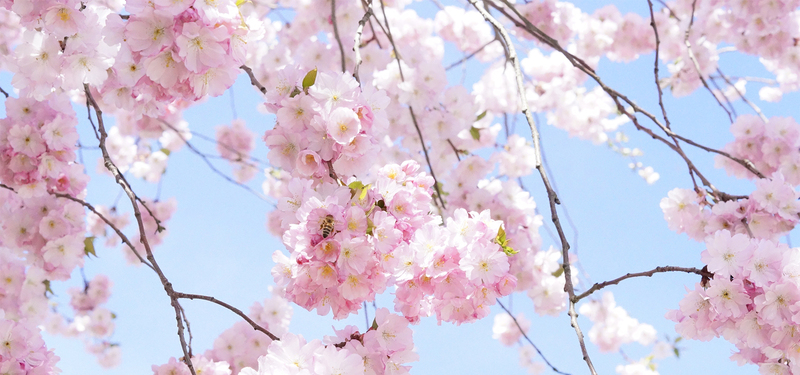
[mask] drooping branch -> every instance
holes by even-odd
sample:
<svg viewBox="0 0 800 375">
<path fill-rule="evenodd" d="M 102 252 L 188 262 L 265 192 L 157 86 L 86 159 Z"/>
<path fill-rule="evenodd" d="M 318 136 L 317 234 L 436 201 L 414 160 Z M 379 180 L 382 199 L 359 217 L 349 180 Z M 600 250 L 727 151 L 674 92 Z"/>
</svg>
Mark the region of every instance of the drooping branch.
<svg viewBox="0 0 800 375">
<path fill-rule="evenodd" d="M 238 315 L 255 329 L 265 334 L 273 340 L 279 341 L 280 339 L 269 331 L 259 325 L 240 310 L 214 297 L 196 294 L 192 294 L 179 292 L 175 292 L 176 298 L 193 300 L 196 299 L 205 300 L 222 306 Z"/>
<path fill-rule="evenodd" d="M 208 159 L 207 155 L 203 153 L 193 146 L 183 135 L 183 134 L 170 124 L 164 120 L 160 120 L 162 124 L 168 127 L 176 133 L 192 152 L 201 157 L 207 166 L 215 173 L 230 183 L 238 186 L 247 191 L 253 195 L 266 202 L 268 200 L 263 196 L 248 186 L 233 179 L 222 172 Z"/>
<path fill-rule="evenodd" d="M 551 218 L 558 232 L 562 247 L 562 264 L 565 280 L 565 290 L 570 298 L 568 315 L 570 316 L 571 325 L 574 329 L 585 361 L 592 375 L 597 374 L 587 350 L 583 334 L 577 319 L 578 314 L 575 309 L 575 304 L 572 300 L 575 294 L 574 287 L 572 283 L 572 271 L 569 258 L 569 245 L 558 216 L 556 205 L 560 203 L 557 195 L 550 183 L 547 172 L 543 167 L 539 132 L 528 105 L 521 67 L 513 42 L 504 26 L 498 21 L 485 9 L 477 4 L 477 0 L 469 0 L 470 4 L 496 29 L 507 46 L 508 58 L 513 66 L 520 103 L 522 110 L 530 129 L 535 153 L 534 162 L 546 189 L 548 196 L 551 213 Z"/>
<path fill-rule="evenodd" d="M 362 41 L 363 30 L 366 23 L 371 18 L 373 14 L 373 9 L 372 11 L 373 4 L 372 0 L 366 2 L 367 8 L 364 15 L 358 23 L 358 26 L 354 40 L 354 45 L 353 49 L 355 54 L 355 65 L 353 75 L 357 82 L 361 83 L 359 73 L 359 69 L 362 63 L 362 58 L 360 50 L 361 45 Z M 374 30 L 373 33 L 374 36 Z"/>
<path fill-rule="evenodd" d="M 697 74 L 703 85 L 713 96 L 721 108 L 725 111 L 729 118 L 732 124 L 734 121 L 732 114 L 723 104 L 718 97 L 709 86 L 705 78 L 702 73 L 700 65 L 692 49 L 691 43 L 689 41 L 692 25 L 693 27 L 694 16 L 697 0 L 692 1 L 692 9 L 689 24 L 685 32 L 684 43 L 687 49 L 688 54 L 691 60 Z"/>
<path fill-rule="evenodd" d="M 454 62 L 446 67 L 445 69 L 446 71 L 451 69 L 464 63 L 482 51 L 488 46 L 494 42 L 498 40 L 495 38 L 486 43 L 482 46 L 468 55 L 465 56 L 459 60 Z"/>
<path fill-rule="evenodd" d="M 140 262 L 155 271 L 153 267 L 138 251 L 133 244 L 123 232 L 118 227 L 102 214 L 91 204 L 82 200 L 66 194 L 57 193 L 51 192 L 51 194 L 57 197 L 71 200 L 84 206 L 96 215 L 112 229 L 136 256 Z"/>
<path fill-rule="evenodd" d="M 344 50 L 342 42 L 339 33 L 338 26 L 336 18 L 336 0 L 331 0 L 331 19 L 333 26 L 335 40 L 337 41 L 338 47 L 340 52 L 341 64 L 342 73 L 346 72 L 346 64 Z"/>
<path fill-rule="evenodd" d="M 626 96 L 606 85 L 591 67 L 581 59 L 567 51 L 554 39 L 543 32 L 529 21 L 507 0 L 499 0 L 517 16 L 513 17 L 506 10 L 490 2 L 488 3 L 509 19 L 514 25 L 521 28 L 542 42 L 560 52 L 572 65 L 592 78 L 615 102 L 619 110 L 633 121 L 637 129 L 644 132 L 663 143 L 677 152 L 674 145 L 665 138 L 657 136 L 648 128 L 641 125 L 635 115 L 629 112 L 622 103 L 624 103 L 632 108 L 634 112 L 642 114 L 654 123 L 667 134 L 698 148 L 724 156 L 736 162 L 758 177 L 763 178 L 763 174 L 759 172 L 751 161 L 737 158 L 725 152 L 701 145 L 675 133 L 662 124 L 653 114 L 641 107 Z M 681 150 L 679 154 L 695 173 L 699 172 Z M 713 190 L 718 191 L 708 182 L 707 186 Z"/>
<path fill-rule="evenodd" d="M 553 372 L 560 374 L 566 375 L 570 375 L 570 374 L 560 371 L 554 366 L 548 360 L 541 351 L 532 341 L 522 328 L 517 319 L 502 303 L 499 299 L 495 299 L 499 305 L 512 319 L 522 335 L 526 340 L 536 351 L 545 363 L 550 367 Z"/>
<path fill-rule="evenodd" d="M 441 205 L 441 209 L 445 210 L 446 206 L 442 196 L 438 180 L 435 174 L 434 169 L 430 160 L 427 148 L 416 117 L 413 107 L 409 104 L 409 111 L 414 125 L 420 140 L 421 146 L 432 177 L 434 180 L 434 189 Z M 381 0 L 381 8 L 386 28 L 384 30 L 392 46 L 398 66 L 399 73 L 403 82 L 405 82 L 405 78 L 402 70 L 401 57 L 394 41 L 388 19 L 386 15 L 384 2 Z"/>
<path fill-rule="evenodd" d="M 657 273 L 674 272 L 694 273 L 709 278 L 713 278 L 713 274 L 705 270 L 689 267 L 664 266 L 662 267 L 656 267 L 655 269 L 647 271 L 634 273 L 629 273 L 623 276 L 607 281 L 599 283 L 596 283 L 586 291 L 572 298 L 575 303 L 597 291 L 608 286 L 617 284 L 624 280 L 637 277 L 650 277 Z"/>
<path fill-rule="evenodd" d="M 717 72 L 724 81 L 735 90 L 739 97 L 755 111 L 764 123 L 768 123 L 769 121 L 767 117 L 763 113 L 758 106 L 751 102 L 730 80 L 721 70 L 720 68 L 717 68 Z"/>
<path fill-rule="evenodd" d="M 141 212 L 138 204 L 141 200 L 133 191 L 128 183 L 112 160 L 106 146 L 106 140 L 108 136 L 103 121 L 102 112 L 97 103 L 92 96 L 88 84 L 84 84 L 84 89 L 87 99 L 94 109 L 97 120 L 98 129 L 100 134 L 99 146 L 103 155 L 104 165 L 112 174 L 115 178 L 116 182 L 120 185 L 130 201 L 134 211 L 134 215 L 139 229 L 140 240 L 144 247 L 146 252 L 146 256 L 160 280 L 170 300 L 174 310 L 177 324 L 179 339 L 184 356 L 183 360 L 189 369 L 192 375 L 197 375 L 193 366 L 184 334 L 184 327 L 181 314 L 181 308 L 172 285 L 168 280 L 158 265 L 152 253 L 152 250 L 145 231 Z"/>
</svg>

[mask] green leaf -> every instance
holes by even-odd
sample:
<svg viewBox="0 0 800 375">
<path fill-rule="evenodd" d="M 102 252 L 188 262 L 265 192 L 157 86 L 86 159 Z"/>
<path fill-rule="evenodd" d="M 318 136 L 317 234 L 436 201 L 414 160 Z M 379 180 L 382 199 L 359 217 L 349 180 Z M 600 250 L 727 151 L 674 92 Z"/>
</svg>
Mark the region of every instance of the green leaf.
<svg viewBox="0 0 800 375">
<path fill-rule="evenodd" d="M 117 317 L 117 315 L 116 314 L 112 312 L 111 315 L 112 319 L 116 319 Z"/>
<path fill-rule="evenodd" d="M 506 233 L 502 225 L 498 228 L 498 234 L 496 235 L 495 242 L 502 247 L 504 253 L 508 256 L 514 255 L 519 252 L 515 250 L 512 247 L 508 246 L 508 241 L 506 237 Z"/>
<path fill-rule="evenodd" d="M 471 135 L 474 140 L 479 141 L 480 139 L 480 131 L 477 127 L 476 129 L 473 125 L 473 127 L 471 127 L 469 131 Z"/>
<path fill-rule="evenodd" d="M 487 111 L 485 110 L 480 114 L 478 115 L 475 121 L 475 122 L 479 121 L 485 117 L 487 113 Z"/>
<path fill-rule="evenodd" d="M 563 274 L 564 270 L 563 267 L 559 267 L 559 268 L 551 274 L 555 277 L 559 277 Z"/>
<path fill-rule="evenodd" d="M 364 186 L 359 195 L 359 200 L 362 201 L 366 198 L 368 191 L 371 186 L 371 184 L 367 184 L 369 185 Z"/>
<path fill-rule="evenodd" d="M 675 340 L 674 343 L 676 344 L 682 340 L 683 339 L 682 336 L 678 336 Z"/>
<path fill-rule="evenodd" d="M 290 97 L 293 98 L 302 92 L 299 88 L 295 87 L 292 92 L 291 91 Z"/>
<path fill-rule="evenodd" d="M 675 353 L 676 358 L 679 358 L 680 354 L 679 350 L 677 347 L 673 349 L 674 355 Z"/>
<path fill-rule="evenodd" d="M 237 0 L 236 2 L 236 6 L 239 7 L 240 7 L 244 4 L 248 2 L 250 0 Z"/>
<path fill-rule="evenodd" d="M 364 188 L 364 184 L 360 181 L 354 181 L 347 185 L 352 190 L 357 190 L 362 189 Z"/>
<path fill-rule="evenodd" d="M 44 294 L 46 298 L 47 296 L 47 294 L 50 293 L 50 295 L 54 295 L 54 293 L 51 288 L 51 284 L 49 280 L 45 280 L 41 282 L 45 285 L 45 292 Z"/>
<path fill-rule="evenodd" d="M 308 88 L 314 85 L 317 75 L 317 70 L 315 67 L 314 69 L 308 72 L 304 78 L 302 82 L 303 87 L 303 91 L 308 92 Z"/>
<path fill-rule="evenodd" d="M 94 236 L 90 236 L 85 238 L 84 243 L 84 251 L 87 256 L 90 254 L 95 256 L 96 258 L 97 256 L 95 250 L 94 243 L 93 243 L 95 238 Z"/>
<path fill-rule="evenodd" d="M 374 318 L 373 321 L 373 322 L 370 328 L 372 330 L 377 330 L 378 326 L 377 322 Z"/>
<path fill-rule="evenodd" d="M 164 148 L 163 147 L 160 151 L 166 155 L 169 156 L 171 153 L 172 152 L 168 149 Z"/>
</svg>

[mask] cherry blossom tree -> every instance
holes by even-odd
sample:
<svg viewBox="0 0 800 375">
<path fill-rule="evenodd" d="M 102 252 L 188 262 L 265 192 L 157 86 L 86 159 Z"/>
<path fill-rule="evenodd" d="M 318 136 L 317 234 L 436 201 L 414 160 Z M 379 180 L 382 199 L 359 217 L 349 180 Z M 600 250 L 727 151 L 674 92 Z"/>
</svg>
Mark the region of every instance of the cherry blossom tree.
<svg viewBox="0 0 800 375">
<path fill-rule="evenodd" d="M 113 338 L 118 313 L 109 308 L 115 278 L 97 267 L 97 255 L 119 250 L 133 270 L 159 283 L 174 318 L 174 352 L 152 367 L 153 374 L 406 374 L 422 359 L 414 340 L 415 328 L 428 321 L 455 327 L 493 318 L 492 337 L 503 345 L 519 347 L 520 365 L 531 373 L 565 373 L 531 337 L 534 321 L 549 315 L 568 328 L 581 373 L 598 374 L 591 353 L 624 353 L 618 374 L 656 374 L 661 359 L 681 355 L 681 340 L 724 339 L 736 348 L 730 360 L 756 366 L 761 374 L 800 374 L 800 249 L 792 247 L 789 235 L 800 220 L 800 125 L 792 118 L 770 114 L 800 89 L 799 1 L 640 1 L 639 11 L 623 12 L 611 4 L 588 12 L 571 3 L 553 0 L 511 1 L 302 0 L 296 1 L 200 0 L 151 1 L 4 0 L 0 5 L 0 67 L 9 79 L 1 89 L 6 109 L 0 129 L 0 374 L 59 374 L 59 354 L 43 338 L 60 335 L 82 342 L 104 368 L 117 366 L 124 351 L 137 349 Z M 691 239 L 702 249 L 679 265 L 623 262 L 627 274 L 594 282 L 575 248 L 578 234 L 545 156 L 545 127 L 606 148 L 638 175 L 637 184 L 655 184 L 667 172 L 679 178 L 659 204 L 664 219 L 650 223 Z M 240 287 L 266 291 L 247 309 L 175 281 L 159 250 L 173 228 L 179 200 L 160 192 L 181 153 L 265 207 L 265 229 L 284 245 L 261 254 L 272 259 L 271 284 Z M 692 276 L 683 299 L 674 301 L 665 316 L 674 323 L 674 332 L 663 332 L 631 315 L 611 294 L 616 285 L 673 272 Z M 190 319 L 189 299 L 214 305 L 239 319 L 204 348 L 193 344 L 192 328 L 205 323 Z M 680 110 L 712 113 L 732 141 L 720 143 L 721 128 L 698 137 L 675 119 L 674 99 L 690 95 L 712 101 Z M 344 325 L 308 338 L 289 329 L 294 307 L 341 321 L 363 313 L 365 326 Z M 638 87 L 614 84 L 603 72 L 606 66 L 646 62 Z M 260 113 L 255 123 L 237 117 L 232 87 L 238 78 L 249 82 L 248 99 Z M 210 118 L 221 95 L 230 96 L 234 119 L 222 125 L 216 117 L 189 122 L 184 114 L 207 105 Z M 664 149 L 672 157 L 668 171 L 644 164 L 644 149 Z M 93 200 L 91 191 L 104 182 L 115 185 L 116 200 Z M 635 342 L 645 349 L 642 357 L 628 357 L 620 348 Z M 513 309 L 513 297 L 530 300 L 530 310 Z M 757 60 L 757 75 L 737 64 Z M 214 125 L 214 137 L 193 129 Z M 181 206 L 204 205 L 204 201 L 181 201 Z M 729 180 L 751 181 L 730 189 Z"/>
</svg>

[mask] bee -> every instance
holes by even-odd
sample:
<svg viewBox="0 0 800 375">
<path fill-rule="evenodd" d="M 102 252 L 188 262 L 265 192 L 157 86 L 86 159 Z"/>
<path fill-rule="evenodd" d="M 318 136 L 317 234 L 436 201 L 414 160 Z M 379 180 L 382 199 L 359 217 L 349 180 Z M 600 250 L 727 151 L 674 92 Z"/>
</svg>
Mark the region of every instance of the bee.
<svg viewBox="0 0 800 375">
<path fill-rule="evenodd" d="M 330 236 L 334 229 L 334 219 L 332 215 L 327 215 L 322 221 L 320 225 L 320 229 L 322 232 L 322 238 L 326 238 Z"/>
</svg>

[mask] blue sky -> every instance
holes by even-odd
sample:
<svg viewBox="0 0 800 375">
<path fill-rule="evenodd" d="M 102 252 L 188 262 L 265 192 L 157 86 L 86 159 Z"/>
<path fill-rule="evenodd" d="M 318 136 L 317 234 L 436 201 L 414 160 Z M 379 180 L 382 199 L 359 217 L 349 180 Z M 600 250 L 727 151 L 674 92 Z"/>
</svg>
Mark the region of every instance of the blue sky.
<svg viewBox="0 0 800 375">
<path fill-rule="evenodd" d="M 631 139 L 630 146 L 644 149 L 643 164 L 653 166 L 662 178 L 650 186 L 627 167 L 628 161 L 605 147 L 569 137 L 565 132 L 550 126 L 541 126 L 543 148 L 563 205 L 568 210 L 579 236 L 572 246 L 579 255 L 585 281 L 597 282 L 664 265 L 702 267 L 699 256 L 702 245 L 669 231 L 658 204 L 671 188 L 691 188 L 685 165 L 679 157 L 626 124 L 622 129 Z M 185 149 L 171 155 L 160 193 L 161 198 L 177 197 L 179 209 L 167 224 L 170 233 L 154 255 L 177 290 L 214 296 L 244 310 L 267 295 L 271 284 L 272 252 L 284 246 L 265 232 L 265 215 L 272 207 L 215 175 L 197 156 Z M 148 374 L 152 364 L 163 364 L 172 356 L 182 356 L 176 334 L 174 313 L 157 277 L 146 268 L 126 266 L 120 248 L 98 248 L 98 259 L 86 260 L 86 275 L 109 274 L 115 284 L 108 308 L 115 312 L 117 328 L 112 340 L 123 345 L 123 363 L 113 370 L 102 370 L 77 340 L 47 336 L 48 344 L 57 351 L 64 374 Z M 412 366 L 413 374 L 525 374 L 518 365 L 517 348 L 505 348 L 491 338 L 492 318 L 461 326 L 437 325 L 433 317 L 412 328 L 421 360 Z M 656 327 L 660 336 L 676 337 L 672 323 L 663 317 L 698 279 L 696 275 L 662 274 L 649 278 L 632 280 L 608 288 L 631 316 Z M 675 131 L 717 149 L 732 140 L 727 117 L 707 92 L 700 90 L 687 98 L 674 99 L 666 92 L 665 101 Z M 512 297 L 514 313 L 522 312 L 532 323 L 530 336 L 559 370 L 575 374 L 588 373 L 567 316 L 537 317 L 527 296 L 518 293 Z M 754 374 L 756 366 L 739 367 L 728 359 L 734 347 L 720 338 L 707 343 L 682 341 L 681 358 L 660 361 L 660 373 L 690 373 Z M 599 72 L 609 85 L 621 91 L 652 112 L 658 112 L 650 54 L 631 64 L 601 63 Z M 192 326 L 196 354 L 210 348 L 216 336 L 239 319 L 221 307 L 200 301 L 184 301 L 184 306 Z M 233 118 L 230 92 L 188 110 L 184 115 L 192 130 L 212 137 L 216 126 L 230 123 Z M 242 73 L 233 89 L 237 114 L 257 135 L 270 128 L 275 120 L 254 110 L 259 96 Z M 290 331 L 318 339 L 349 323 L 365 329 L 363 314 L 339 322 L 295 307 Z M 686 149 L 698 166 L 717 187 L 732 194 L 748 194 L 753 183 L 736 180 L 713 168 L 713 158 L 700 150 Z M 87 200 L 97 204 L 112 204 L 120 191 L 111 178 L 94 174 L 97 152 L 87 151 L 84 155 L 92 179 Z M 720 66 L 730 74 L 770 77 L 753 57 L 723 55 Z M 614 366 L 625 362 L 620 353 L 600 354 L 592 344 L 587 344 L 599 374 L 614 373 Z M 781 103 L 761 106 L 767 116 L 797 116 L 796 95 L 786 95 Z M 549 217 L 544 190 L 536 175 L 525 179 L 545 218 Z M 77 108 L 84 144 L 92 144 L 84 107 Z M 647 3 L 643 1 L 620 1 L 621 11 L 647 12 Z M 154 197 L 158 186 L 136 182 L 133 187 L 142 196 Z M 66 287 L 78 284 L 79 276 L 73 283 L 55 285 L 56 301 L 67 303 Z M 622 348 L 634 360 L 649 352 L 633 343 Z M 469 63 L 467 85 L 478 78 L 479 64 Z M 376 301 L 378 307 L 392 307 L 392 297 L 388 292 Z M 192 143 L 212 153 L 213 145 L 196 137 Z M 597 7 L 596 2 L 577 2 L 586 13 Z M 266 160 L 266 150 L 259 141 L 255 156 Z M 558 245 L 542 230 L 545 246 Z M 520 118 L 516 132 L 529 138 Z M 586 333 L 592 325 L 583 317 L 579 320 Z M 445 57 L 445 64 L 460 58 L 451 53 Z M 8 75 L 2 76 L 2 88 L 10 87 Z M 749 98 L 757 98 L 756 86 L 749 88 Z M 752 113 L 738 102 L 738 113 Z M 260 190 L 259 176 L 249 185 Z M 567 225 L 568 238 L 574 238 L 574 230 Z M 219 169 L 229 171 L 226 163 L 217 163 Z"/>
</svg>

